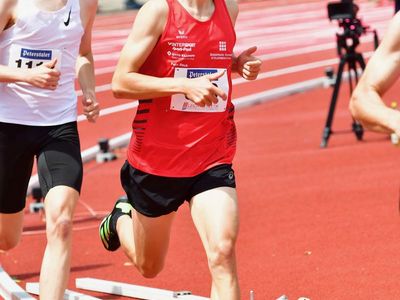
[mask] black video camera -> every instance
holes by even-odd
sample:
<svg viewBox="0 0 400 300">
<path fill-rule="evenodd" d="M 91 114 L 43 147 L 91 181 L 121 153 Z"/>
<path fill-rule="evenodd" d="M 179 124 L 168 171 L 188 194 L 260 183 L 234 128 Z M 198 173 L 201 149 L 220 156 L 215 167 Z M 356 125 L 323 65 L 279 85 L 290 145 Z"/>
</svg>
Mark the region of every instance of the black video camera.
<svg viewBox="0 0 400 300">
<path fill-rule="evenodd" d="M 330 20 L 352 19 L 356 18 L 356 15 L 358 11 L 358 6 L 351 1 L 343 1 L 339 2 L 334 2 L 328 3 L 327 10 L 328 8 L 328 15 Z"/>
<path fill-rule="evenodd" d="M 343 37 L 357 39 L 369 28 L 362 25 L 361 20 L 357 18 L 357 13 L 359 9 L 358 5 L 354 4 L 352 0 L 343 0 L 340 2 L 334 2 L 328 3 L 327 7 L 328 11 L 328 16 L 330 20 L 338 20 L 339 27 L 343 28 Z"/>
</svg>

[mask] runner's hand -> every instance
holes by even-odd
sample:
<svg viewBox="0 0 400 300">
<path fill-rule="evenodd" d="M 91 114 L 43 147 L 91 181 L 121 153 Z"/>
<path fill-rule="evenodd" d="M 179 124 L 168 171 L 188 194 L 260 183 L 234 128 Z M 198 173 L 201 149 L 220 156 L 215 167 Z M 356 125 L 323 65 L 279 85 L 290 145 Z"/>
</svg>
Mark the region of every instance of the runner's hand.
<svg viewBox="0 0 400 300">
<path fill-rule="evenodd" d="M 99 116 L 100 108 L 99 104 L 94 96 L 90 97 L 85 97 L 85 95 L 82 101 L 83 107 L 83 112 L 86 117 L 88 121 L 94 123 Z"/>
<path fill-rule="evenodd" d="M 187 79 L 186 84 L 184 88 L 184 93 L 186 97 L 197 105 L 202 107 L 207 106 L 211 106 L 218 102 L 218 96 L 224 100 L 228 99 L 226 93 L 221 89 L 216 86 L 213 82 L 224 75 L 225 71 L 220 71 L 215 73 L 191 79 Z"/>
<path fill-rule="evenodd" d="M 29 69 L 27 78 L 26 82 L 36 87 L 44 89 L 54 90 L 57 88 L 61 73 L 55 68 L 56 62 L 57 64 L 57 59 L 55 59 L 50 62 L 44 64 L 38 67 L 31 69 Z"/>
<path fill-rule="evenodd" d="M 257 48 L 258 47 L 254 46 L 242 52 L 237 58 L 237 70 L 240 76 L 241 76 L 245 79 L 250 80 L 255 80 L 259 74 L 262 62 L 261 60 L 256 57 L 252 55 L 257 49 Z"/>
</svg>

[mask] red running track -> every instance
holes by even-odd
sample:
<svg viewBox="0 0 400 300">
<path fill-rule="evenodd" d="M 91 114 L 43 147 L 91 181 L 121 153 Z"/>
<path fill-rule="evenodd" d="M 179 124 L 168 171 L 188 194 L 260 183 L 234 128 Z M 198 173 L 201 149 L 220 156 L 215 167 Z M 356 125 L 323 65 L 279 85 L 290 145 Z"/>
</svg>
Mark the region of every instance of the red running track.
<svg viewBox="0 0 400 300">
<path fill-rule="evenodd" d="M 285 293 L 291 300 L 305 295 L 312 299 L 400 299 L 397 281 L 400 279 L 398 225 L 398 204 L 399 190 L 398 149 L 392 146 L 386 136 L 366 133 L 364 142 L 358 142 L 350 132 L 332 135 L 328 149 L 318 149 L 331 93 L 331 89 L 319 89 L 238 111 L 236 115 L 239 138 L 238 152 L 235 161 L 241 212 L 241 231 L 238 243 L 238 263 L 243 299 L 247 299 L 249 290 L 255 290 L 256 299 L 274 299 Z M 111 207 L 113 202 L 122 192 L 117 175 L 124 158 L 124 149 L 120 150 L 118 160 L 104 165 L 86 164 L 84 186 L 75 224 L 72 270 L 69 288 L 74 289 L 74 278 L 88 276 L 171 289 L 188 289 L 198 294 L 208 295 L 209 278 L 204 254 L 190 219 L 187 207 L 182 207 L 173 228 L 172 240 L 166 267 L 158 278 L 151 280 L 142 279 L 121 253 L 108 254 L 103 249 L 97 237 L 98 221 L 83 204 L 88 204 L 98 218 Z M 22 242 L 16 249 L 0 255 L 1 263 L 10 274 L 25 282 L 38 280 L 39 265 L 45 244 L 44 226 L 39 217 L 27 215 L 25 231 Z M 259 50 L 266 58 L 265 72 L 315 61 L 336 58 L 332 48 L 284 57 L 269 58 L 293 49 L 309 47 L 310 38 L 305 41 L 294 41 L 292 48 Z M 114 136 L 128 131 L 133 112 L 128 111 L 101 118 L 96 127 L 83 121 L 80 125 L 84 148 L 92 146 L 100 135 Z M 239 85 L 237 93 L 251 94 L 267 88 L 291 83 L 321 76 L 324 68 L 320 67 L 301 72 L 270 77 L 255 83 Z M 348 87 L 344 86 L 336 113 L 334 130 L 349 130 L 351 121 L 347 108 Z M 319 13 L 322 23 L 324 5 L 315 1 L 300 13 L 293 14 L 293 9 L 303 7 L 299 5 L 278 8 L 282 19 L 298 18 L 306 19 L 302 14 Z M 381 23 L 390 15 L 391 7 L 375 7 L 363 1 L 362 8 L 367 15 Z M 330 28 L 333 24 L 326 23 L 326 41 L 317 38 L 313 43 L 315 47 L 331 43 Z M 256 3 L 253 10 L 247 3 L 245 9 L 248 18 L 262 9 L 263 3 Z M 108 91 L 103 95 L 105 106 L 111 106 L 115 103 Z M 396 99 L 400 88 L 396 87 L 386 96 L 388 101 Z M 96 28 L 107 27 L 108 17 L 100 17 Z M 265 10 L 273 16 L 278 9 L 267 4 Z M 115 25 L 124 28 L 123 17 L 114 18 Z M 249 26 L 243 17 L 243 25 L 237 25 L 244 30 Z M 111 296 L 97 295 L 105 299 L 117 299 Z"/>
</svg>

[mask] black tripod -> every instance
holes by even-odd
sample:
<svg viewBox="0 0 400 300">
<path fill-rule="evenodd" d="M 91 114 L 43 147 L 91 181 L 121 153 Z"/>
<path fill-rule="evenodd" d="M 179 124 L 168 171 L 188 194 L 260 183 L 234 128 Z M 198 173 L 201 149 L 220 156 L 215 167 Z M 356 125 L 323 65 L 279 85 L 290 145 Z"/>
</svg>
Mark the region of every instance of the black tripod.
<svg viewBox="0 0 400 300">
<path fill-rule="evenodd" d="M 342 80 L 343 72 L 346 65 L 348 66 L 348 76 L 350 91 L 350 95 L 352 94 L 354 86 L 353 85 L 353 73 L 356 85 L 359 77 L 357 71 L 358 65 L 363 71 L 365 68 L 365 62 L 362 55 L 355 50 L 359 43 L 359 39 L 357 35 L 348 36 L 345 34 L 336 34 L 337 40 L 337 49 L 340 59 L 340 61 L 336 79 L 331 99 L 330 106 L 320 146 L 322 148 L 327 147 L 328 139 L 333 132 L 331 128 L 333 120 L 336 105 Z M 352 129 L 358 140 L 362 140 L 364 131 L 362 125 L 353 118 Z"/>
</svg>

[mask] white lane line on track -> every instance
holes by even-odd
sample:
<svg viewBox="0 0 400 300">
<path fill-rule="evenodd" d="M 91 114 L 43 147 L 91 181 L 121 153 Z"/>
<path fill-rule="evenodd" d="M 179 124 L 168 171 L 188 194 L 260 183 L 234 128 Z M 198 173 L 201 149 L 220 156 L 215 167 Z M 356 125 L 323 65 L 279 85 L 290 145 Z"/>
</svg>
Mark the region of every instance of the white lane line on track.
<svg viewBox="0 0 400 300">
<path fill-rule="evenodd" d="M 94 54 L 94 58 L 95 62 L 104 61 L 114 61 L 118 59 L 120 55 L 120 52 L 112 52 L 114 53 L 98 54 Z"/>
<path fill-rule="evenodd" d="M 235 46 L 235 51 L 239 53 L 244 50 L 253 45 L 257 45 L 262 51 L 278 51 L 283 48 L 294 48 L 309 45 L 313 45 L 323 43 L 330 41 L 335 41 L 336 29 L 332 27 L 330 31 L 322 30 L 314 30 L 312 34 L 305 32 L 299 32 L 292 36 L 282 35 L 284 36 L 268 37 L 269 36 L 261 37 L 259 36 L 244 38 Z M 383 22 L 385 23 L 380 24 L 381 32 L 386 29 L 387 22 Z M 360 40 L 362 41 L 367 38 L 371 38 L 371 34 L 363 35 Z"/>
<path fill-rule="evenodd" d="M 261 73 L 258 77 L 258 80 L 275 77 L 278 76 L 286 75 L 295 73 L 309 70 L 317 68 L 330 66 L 338 64 L 339 60 L 340 59 L 336 58 L 334 59 L 330 59 L 299 65 L 294 66 L 281 69 L 273 71 Z M 236 85 L 241 84 L 248 82 L 248 81 L 243 78 L 237 78 L 233 80 L 232 79 L 232 83 Z M 366 52 L 368 53 L 364 53 L 363 57 L 365 58 L 369 58 L 373 53 L 374 52 Z"/>
<path fill-rule="evenodd" d="M 270 16 L 265 15 L 267 10 L 261 10 L 253 12 L 250 17 L 244 16 L 245 12 L 240 12 L 237 21 L 237 29 L 241 29 L 247 27 L 255 27 L 259 25 L 267 25 L 269 24 L 275 26 L 277 25 L 282 26 L 291 25 L 297 23 L 306 23 L 307 21 L 324 20 L 329 21 L 326 8 L 303 12 L 294 12 L 286 14 L 274 14 Z M 357 17 L 363 20 L 369 20 L 374 18 L 378 18 L 382 20 L 388 16 L 393 17 L 393 8 L 390 6 L 386 6 L 384 7 L 376 7 L 372 8 L 364 7 L 357 15 Z"/>
<path fill-rule="evenodd" d="M 100 75 L 112 73 L 114 72 L 116 66 L 111 66 L 107 67 L 99 68 L 95 69 L 95 75 Z"/>
<path fill-rule="evenodd" d="M 112 114 L 127 110 L 136 108 L 138 104 L 136 100 L 135 101 L 126 103 L 124 104 L 114 106 L 103 109 L 100 112 L 100 116 L 102 117 Z M 79 115 L 77 121 L 79 122 L 86 121 L 86 117 L 83 115 Z"/>
</svg>

